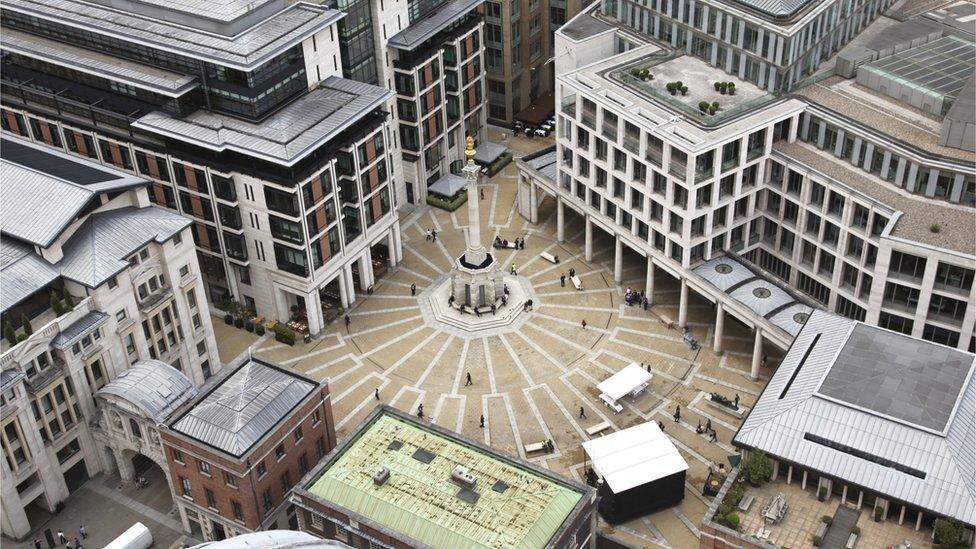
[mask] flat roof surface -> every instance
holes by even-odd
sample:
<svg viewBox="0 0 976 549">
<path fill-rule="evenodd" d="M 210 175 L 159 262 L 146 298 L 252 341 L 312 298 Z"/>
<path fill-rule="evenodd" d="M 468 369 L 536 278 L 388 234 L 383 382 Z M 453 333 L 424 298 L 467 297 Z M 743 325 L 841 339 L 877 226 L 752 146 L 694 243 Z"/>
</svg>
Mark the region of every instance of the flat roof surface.
<svg viewBox="0 0 976 549">
<path fill-rule="evenodd" d="M 554 145 L 518 159 L 518 164 L 523 164 L 536 171 L 549 180 L 555 182 L 557 174 L 557 163 L 556 148 Z"/>
<path fill-rule="evenodd" d="M 819 388 L 820 394 L 854 406 L 915 425 L 941 432 L 945 429 L 973 367 L 973 356 L 952 348 L 938 345 L 919 345 L 917 341 L 903 335 L 859 323 L 854 328 Z"/>
<path fill-rule="evenodd" d="M 0 46 L 3 50 L 116 81 L 164 95 L 176 97 L 200 85 L 196 77 L 166 70 L 62 42 L 6 27 L 0 37 Z"/>
<path fill-rule="evenodd" d="M 417 47 L 454 22 L 462 15 L 482 4 L 485 0 L 451 0 L 420 19 L 414 22 L 388 40 L 389 46 L 404 50 L 411 50 Z"/>
<path fill-rule="evenodd" d="M 238 34 L 225 36 L 158 19 L 154 19 L 101 6 L 80 0 L 5 0 L 3 8 L 60 23 L 81 28 L 118 39 L 147 45 L 151 47 L 244 70 L 252 70 L 271 58 L 345 16 L 342 12 L 317 5 L 301 2 L 296 3 Z"/>
<path fill-rule="evenodd" d="M 592 464 L 593 468 L 604 480 L 615 494 L 661 479 L 688 469 L 688 465 L 669 438 L 661 430 L 655 421 L 649 422 L 583 442 L 582 445 Z"/>
<path fill-rule="evenodd" d="M 812 170 L 851 188 L 860 193 L 863 200 L 878 203 L 894 211 L 902 212 L 891 231 L 890 236 L 968 254 L 976 254 L 976 227 L 973 220 L 976 213 L 972 207 L 917 195 L 912 195 L 894 185 L 833 156 L 830 152 L 822 151 L 806 143 L 798 142 L 775 141 L 773 148 L 777 160 L 785 162 L 800 173 L 805 172 L 796 163 L 806 166 Z M 930 228 L 934 222 L 940 224 L 940 231 L 934 234 Z"/>
<path fill-rule="evenodd" d="M 332 76 L 308 93 L 296 99 L 283 108 L 257 123 L 201 109 L 181 119 L 163 111 L 155 111 L 140 118 L 133 126 L 146 131 L 213 150 L 233 150 L 274 162 L 290 166 L 376 109 L 381 109 L 393 92 L 379 87 Z"/>
<path fill-rule="evenodd" d="M 318 387 L 315 383 L 294 373 L 254 358 L 250 358 L 226 376 L 220 378 L 200 397 L 171 424 L 170 428 L 208 446 L 236 457 L 240 457 L 291 413 L 296 406 Z"/>
<path fill-rule="evenodd" d="M 976 384 L 972 372 L 976 365 L 976 355 L 948 349 L 949 361 L 960 361 L 960 365 L 942 363 L 947 347 L 887 331 L 819 310 L 813 312 L 733 440 L 736 445 L 760 449 L 777 458 L 789 461 L 941 515 L 952 517 L 972 525 L 976 516 Z M 935 424 L 944 423 L 944 429 L 938 430 L 911 421 Z M 954 410 L 946 416 L 947 402 L 954 402 Z M 824 391 L 839 395 L 846 400 L 824 395 Z"/>
<path fill-rule="evenodd" d="M 439 178 L 436 182 L 429 186 L 428 191 L 435 194 L 446 197 L 451 197 L 458 192 L 466 188 L 467 184 L 466 178 L 452 173 L 447 173 Z"/>
<path fill-rule="evenodd" d="M 622 369 L 597 385 L 598 390 L 605 394 L 615 401 L 625 396 L 641 386 L 651 381 L 652 375 L 649 371 L 645 371 L 641 366 L 636 363 L 631 363 Z"/>
<path fill-rule="evenodd" d="M 385 409 L 381 409 L 367 424 L 340 447 L 318 477 L 310 481 L 306 489 L 313 495 L 349 510 L 418 542 L 436 547 L 543 548 L 570 516 L 585 493 L 583 489 L 536 471 L 508 456 L 481 448 Z M 452 471 L 458 466 L 465 467 L 477 480 L 472 490 L 451 480 Z M 389 479 L 382 485 L 375 484 L 372 477 L 382 466 L 389 470 Z"/>
<path fill-rule="evenodd" d="M 615 28 L 614 26 L 596 17 L 594 11 L 589 10 L 573 18 L 570 21 L 559 27 L 558 32 L 575 41 L 590 37 Z"/>
<path fill-rule="evenodd" d="M 899 52 L 862 66 L 859 70 L 874 73 L 912 87 L 929 95 L 953 98 L 957 96 L 967 80 L 976 72 L 976 44 L 955 36 L 946 36 L 936 40 Z"/>
</svg>

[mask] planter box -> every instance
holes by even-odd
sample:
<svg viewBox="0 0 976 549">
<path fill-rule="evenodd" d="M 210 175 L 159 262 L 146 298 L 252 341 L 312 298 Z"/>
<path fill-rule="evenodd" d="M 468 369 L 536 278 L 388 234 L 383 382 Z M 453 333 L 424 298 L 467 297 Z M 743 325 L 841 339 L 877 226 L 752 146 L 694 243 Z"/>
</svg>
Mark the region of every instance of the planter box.
<svg viewBox="0 0 976 549">
<path fill-rule="evenodd" d="M 287 344 L 294 347 L 295 341 L 291 339 L 287 339 L 280 336 L 276 335 L 275 339 L 279 342 Z"/>
<path fill-rule="evenodd" d="M 745 412 L 744 408 L 740 406 L 738 410 L 730 408 L 722 404 L 712 401 L 712 394 L 706 394 L 705 399 L 710 406 L 740 419 L 744 416 Z"/>
</svg>

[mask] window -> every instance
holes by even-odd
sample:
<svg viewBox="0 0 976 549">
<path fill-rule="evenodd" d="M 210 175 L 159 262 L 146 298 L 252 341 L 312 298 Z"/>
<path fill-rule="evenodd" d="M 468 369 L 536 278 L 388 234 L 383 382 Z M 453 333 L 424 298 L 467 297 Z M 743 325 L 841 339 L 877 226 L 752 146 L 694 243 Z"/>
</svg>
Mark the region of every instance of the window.
<svg viewBox="0 0 976 549">
<path fill-rule="evenodd" d="M 320 437 L 316 442 L 315 447 L 317 460 L 318 458 L 319 460 L 326 455 L 326 446 L 324 438 Z"/>
<path fill-rule="evenodd" d="M 266 490 L 262 495 L 263 506 L 265 513 L 270 512 L 273 506 L 273 501 L 271 495 L 270 490 Z"/>
<path fill-rule="evenodd" d="M 182 464 L 185 464 L 184 454 L 179 450 L 173 449 L 172 452 L 172 456 L 175 462 Z"/>
<path fill-rule="evenodd" d="M 287 470 L 280 477 L 280 485 L 283 497 L 285 496 L 290 488 L 290 484 Z"/>
<path fill-rule="evenodd" d="M 208 508 L 214 509 L 218 509 L 216 498 L 214 493 L 209 489 L 205 489 L 205 495 L 207 503 Z"/>
<path fill-rule="evenodd" d="M 319 409 L 317 409 L 313 411 L 312 417 L 312 421 L 313 425 L 317 425 L 321 420 L 321 414 Z"/>
<path fill-rule="evenodd" d="M 184 477 L 180 476 L 179 478 L 181 487 L 181 491 L 182 495 L 188 498 L 192 499 L 192 493 L 191 486 L 189 480 Z"/>
<path fill-rule="evenodd" d="M 232 487 L 236 488 L 238 486 L 236 477 L 229 473 L 225 471 L 224 474 L 224 480 L 226 485 Z"/>
<path fill-rule="evenodd" d="M 263 477 L 266 473 L 266 467 L 263 461 L 257 465 L 257 473 L 259 478 Z"/>
<path fill-rule="evenodd" d="M 285 450 L 283 444 L 281 444 L 276 447 L 275 451 L 276 459 L 279 460 L 279 461 L 285 457 Z"/>
<path fill-rule="evenodd" d="M 299 469 L 300 475 L 305 475 L 309 469 L 307 455 L 303 453 L 299 459 Z"/>
<path fill-rule="evenodd" d="M 125 309 L 122 309 L 116 313 L 116 318 L 117 322 L 121 322 L 124 321 L 127 317 Z"/>
<path fill-rule="evenodd" d="M 115 276 L 110 277 L 107 282 L 109 289 L 113 289 L 117 287 L 118 285 L 117 277 Z"/>
<path fill-rule="evenodd" d="M 202 356 L 206 354 L 207 350 L 205 341 L 202 341 L 197 344 L 197 348 L 198 356 Z"/>
<path fill-rule="evenodd" d="M 201 473 L 205 475 L 210 476 L 210 464 L 204 461 L 198 461 L 198 468 L 200 472 Z"/>
<path fill-rule="evenodd" d="M 293 433 L 294 439 L 296 443 L 302 440 L 303 436 L 302 427 L 298 426 Z"/>
<path fill-rule="evenodd" d="M 234 520 L 244 523 L 244 518 L 243 509 L 240 503 L 231 499 L 231 504 L 233 512 Z"/>
<path fill-rule="evenodd" d="M 896 251 L 892 251 L 889 266 L 889 275 L 898 278 L 919 281 L 923 278 L 927 259 Z"/>
</svg>

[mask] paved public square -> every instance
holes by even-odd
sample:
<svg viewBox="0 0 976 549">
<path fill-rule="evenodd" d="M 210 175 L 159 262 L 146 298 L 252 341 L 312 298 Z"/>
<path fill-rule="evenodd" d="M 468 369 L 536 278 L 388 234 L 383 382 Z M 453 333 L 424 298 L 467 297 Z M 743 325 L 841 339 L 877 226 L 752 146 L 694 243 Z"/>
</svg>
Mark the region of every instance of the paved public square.
<svg viewBox="0 0 976 549">
<path fill-rule="evenodd" d="M 423 403 L 425 415 L 436 423 L 581 481 L 584 457 L 580 444 L 588 428 L 607 420 L 615 431 L 649 420 L 660 420 L 690 465 L 684 502 L 679 506 L 607 531 L 634 545 L 697 547 L 696 527 L 708 506 L 700 491 L 709 466 L 725 462 L 734 449 L 729 443 L 740 420 L 704 405 L 705 392 L 717 391 L 730 397 L 737 393 L 747 408 L 755 401 L 769 372 L 758 383 L 748 379 L 753 335 L 730 318 L 726 323 L 726 352 L 720 357 L 711 351 L 714 308 L 693 295 L 689 312 L 690 328 L 701 344 L 701 351 L 690 351 L 677 328 L 669 329 L 658 320 L 661 314 L 676 320 L 679 283 L 659 271 L 653 306 L 649 312 L 622 303 L 626 288 L 643 289 L 646 260 L 626 254 L 623 284 L 613 284 L 613 242 L 608 235 L 595 231 L 593 262 L 583 262 L 584 220 L 568 213 L 565 244 L 555 243 L 555 203 L 551 197 L 540 206 L 540 224 L 534 227 L 516 212 L 517 176 L 514 162 L 495 178 L 483 182 L 482 233 L 486 244 L 497 235 L 509 240 L 525 236 L 525 250 L 496 250 L 503 269 L 515 263 L 519 274 L 530 282 L 539 301 L 519 329 L 483 337 L 468 338 L 425 324 L 418 300 L 410 295 L 410 284 L 417 284 L 418 293 L 449 271 L 454 258 L 465 250 L 466 207 L 450 213 L 425 207 L 401 216 L 405 261 L 377 282 L 373 296 L 358 294 L 348 330 L 338 321 L 311 343 L 287 347 L 266 336 L 262 339 L 214 320 L 223 361 L 228 361 L 256 341 L 254 353 L 329 382 L 339 438 L 347 435 L 378 403 L 373 392 L 378 388 L 380 401 L 414 414 Z M 625 398 L 625 411 L 616 415 L 599 400 L 596 385 L 630 362 L 649 364 L 654 375 L 650 390 L 636 398 Z M 583 280 L 583 291 L 561 286 L 558 278 L 572 267 Z M 552 439 L 556 452 L 525 454 L 524 445 Z M 698 423 L 710 420 L 720 438 L 716 444 L 694 431 Z M 509 147 L 526 152 L 537 149 L 540 143 L 517 138 Z M 561 257 L 557 266 L 539 257 L 544 250 Z M 682 406 L 681 422 L 676 425 L 671 416 L 676 405 Z M 437 230 L 437 242 L 425 241 L 424 230 Z M 769 348 L 770 364 L 776 364 L 779 353 Z M 469 372 L 474 384 L 464 384 Z"/>
</svg>

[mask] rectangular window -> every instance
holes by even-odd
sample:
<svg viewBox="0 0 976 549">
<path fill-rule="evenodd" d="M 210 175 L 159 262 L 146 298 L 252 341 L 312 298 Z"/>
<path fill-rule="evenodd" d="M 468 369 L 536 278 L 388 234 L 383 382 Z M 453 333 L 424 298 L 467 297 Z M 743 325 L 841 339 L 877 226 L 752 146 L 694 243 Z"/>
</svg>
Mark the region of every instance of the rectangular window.
<svg viewBox="0 0 976 549">
<path fill-rule="evenodd" d="M 281 444 L 276 447 L 275 451 L 276 459 L 279 460 L 279 461 L 285 457 L 285 450 L 283 444 Z"/>
<path fill-rule="evenodd" d="M 297 443 L 302 440 L 303 436 L 303 432 L 301 426 L 297 427 L 293 433 L 294 439 L 296 443 Z"/>
<path fill-rule="evenodd" d="M 231 499 L 232 510 L 233 510 L 234 519 L 239 522 L 244 522 L 244 518 L 243 509 L 240 503 Z"/>
<path fill-rule="evenodd" d="M 266 467 L 263 461 L 257 465 L 257 469 L 256 470 L 259 478 L 263 477 L 266 473 Z"/>
<path fill-rule="evenodd" d="M 179 478 L 180 482 L 182 495 L 192 499 L 192 493 L 191 486 L 189 480 L 184 477 L 180 476 Z"/>
<path fill-rule="evenodd" d="M 210 489 L 205 489 L 205 494 L 208 508 L 217 510 L 217 503 L 215 495 Z"/>
<path fill-rule="evenodd" d="M 236 488 L 238 486 L 236 477 L 229 473 L 225 471 L 224 476 L 225 484 L 232 487 Z"/>
<path fill-rule="evenodd" d="M 201 473 L 205 475 L 210 476 L 210 464 L 204 461 L 198 461 L 198 468 L 200 472 Z"/>
</svg>

